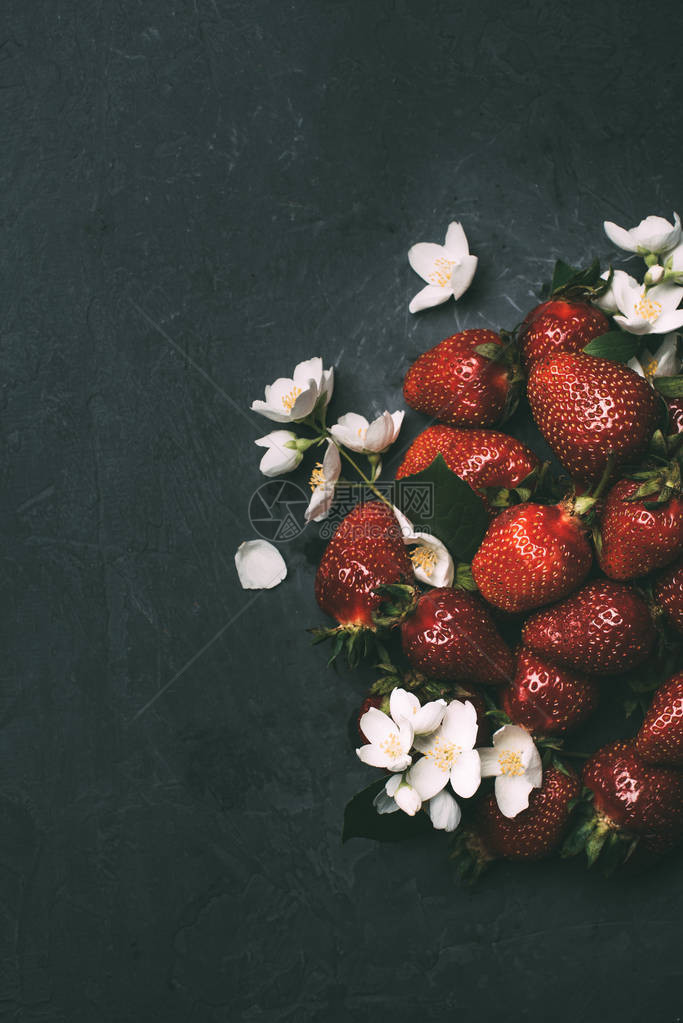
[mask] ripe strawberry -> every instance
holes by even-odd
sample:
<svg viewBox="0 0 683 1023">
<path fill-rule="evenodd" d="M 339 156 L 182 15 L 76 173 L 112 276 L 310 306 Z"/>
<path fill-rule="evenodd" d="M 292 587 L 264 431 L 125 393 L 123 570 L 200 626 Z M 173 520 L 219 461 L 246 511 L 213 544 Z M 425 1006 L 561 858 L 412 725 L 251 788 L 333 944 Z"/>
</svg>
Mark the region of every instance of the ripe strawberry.
<svg viewBox="0 0 683 1023">
<path fill-rule="evenodd" d="M 509 435 L 494 430 L 476 429 L 459 429 L 447 426 L 436 425 L 426 428 L 412 443 L 396 473 L 396 480 L 425 470 L 438 455 L 442 455 L 448 467 L 475 491 L 490 487 L 511 490 L 519 486 L 539 465 L 539 459 L 527 446 Z"/>
<path fill-rule="evenodd" d="M 643 662 L 647 657 L 654 643 L 655 631 L 649 609 L 642 597 L 627 585 L 605 579 L 599 579 L 591 582 L 555 606 L 538 611 L 527 620 L 522 633 L 523 644 L 560 665 L 599 675 L 623 672 Z"/>
<path fill-rule="evenodd" d="M 595 680 L 570 670 L 559 668 L 527 648 L 522 647 L 517 651 L 515 676 L 510 686 L 503 691 L 501 703 L 503 708 L 513 722 L 523 726 L 533 733 L 547 735 L 563 734 L 580 723 L 594 711 L 598 703 L 599 691 Z"/>
<path fill-rule="evenodd" d="M 680 560 L 658 576 L 653 589 L 654 596 L 658 606 L 663 610 L 666 619 L 678 632 L 683 632 L 683 560 Z"/>
<path fill-rule="evenodd" d="M 498 632 L 486 608 L 477 596 L 464 590 L 445 587 L 430 590 L 419 598 L 415 612 L 401 624 L 403 650 L 411 666 L 433 679 L 491 684 L 503 684 L 511 680 L 514 668 L 512 654 Z"/>
<path fill-rule="evenodd" d="M 565 833 L 571 812 L 570 803 L 579 796 L 580 786 L 578 778 L 572 773 L 565 773 L 557 768 L 551 767 L 544 771 L 542 787 L 531 792 L 528 807 L 512 819 L 504 817 L 499 810 L 493 793 L 487 795 L 477 807 L 475 818 L 475 834 L 480 844 L 480 850 L 487 859 L 505 858 L 511 860 L 538 860 L 550 855 L 559 845 Z"/>
<path fill-rule="evenodd" d="M 620 464 L 641 452 L 646 445 L 655 427 L 658 413 L 658 399 L 646 380 L 624 365 L 587 355 L 568 353 L 562 353 L 544 358 L 532 367 L 527 386 L 528 399 L 535 420 L 541 432 L 561 462 L 578 481 L 596 483 L 606 469 L 610 453 L 614 454 L 616 464 Z"/>
<path fill-rule="evenodd" d="M 583 783 L 593 794 L 594 811 L 583 826 L 582 839 L 591 863 L 599 856 L 608 838 L 610 844 L 617 844 L 620 839 L 624 842 L 624 853 L 630 854 L 630 842 L 635 838 L 644 853 L 661 854 L 676 845 L 683 836 L 683 775 L 677 771 L 645 763 L 633 743 L 615 742 L 602 748 L 586 762 L 583 772 Z M 572 842 L 569 852 L 578 851 L 581 842 Z"/>
<path fill-rule="evenodd" d="M 403 542 L 399 525 L 392 511 L 382 502 L 375 501 L 358 505 L 343 519 L 326 548 L 316 574 L 315 593 L 319 606 L 342 626 L 361 626 L 373 630 L 373 612 L 379 608 L 383 598 L 372 592 L 378 586 L 391 583 L 406 583 L 413 580 L 412 563 Z"/>
<path fill-rule="evenodd" d="M 632 501 L 641 484 L 631 480 L 619 480 L 607 493 L 600 519 L 601 545 L 598 552 L 600 567 L 611 579 L 626 580 L 641 576 L 666 565 L 676 558 L 683 547 L 683 500 L 679 494 L 673 493 L 667 501 L 656 505 L 651 496 Z"/>
<path fill-rule="evenodd" d="M 600 310 L 582 301 L 570 301 L 563 299 L 552 299 L 538 305 L 527 314 L 517 335 L 525 368 L 529 369 L 533 364 L 548 355 L 560 352 L 569 352 L 578 353 L 594 338 L 606 333 L 610 330 L 608 319 Z"/>
<path fill-rule="evenodd" d="M 683 670 L 672 677 L 657 690 L 636 738 L 635 745 L 638 752 L 646 761 L 658 764 L 667 764 L 678 767 L 683 766 Z"/>
<path fill-rule="evenodd" d="M 472 575 L 484 599 L 494 606 L 509 612 L 527 611 L 564 597 L 581 584 L 589 572 L 592 562 L 592 552 L 580 517 L 571 513 L 568 504 L 546 506 L 534 503 L 525 503 L 504 510 L 490 525 L 472 562 Z"/>
<path fill-rule="evenodd" d="M 465 330 L 444 340 L 423 354 L 415 361 L 406 374 L 403 391 L 406 402 L 414 409 L 452 426 L 493 426 L 505 418 L 513 399 L 514 372 L 501 357 L 505 348 L 499 335 L 490 330 Z M 494 360 L 475 350 L 483 345 L 491 346 L 490 352 L 500 348 L 501 358 Z"/>
</svg>

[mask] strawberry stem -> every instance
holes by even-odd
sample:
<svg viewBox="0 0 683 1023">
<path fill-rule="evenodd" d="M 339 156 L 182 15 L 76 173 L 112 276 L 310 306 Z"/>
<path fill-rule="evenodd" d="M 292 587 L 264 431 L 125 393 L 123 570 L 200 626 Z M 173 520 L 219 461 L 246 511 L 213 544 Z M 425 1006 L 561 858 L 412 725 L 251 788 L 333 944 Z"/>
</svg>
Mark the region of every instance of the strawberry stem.
<svg viewBox="0 0 683 1023">
<path fill-rule="evenodd" d="M 365 474 L 355 461 L 344 448 L 338 446 L 341 454 L 355 470 L 361 478 L 373 493 L 380 500 L 393 512 L 393 506 L 379 490 L 374 486 L 374 482 Z"/>
<path fill-rule="evenodd" d="M 595 490 L 591 495 L 596 502 L 598 500 L 606 487 L 612 474 L 617 461 L 617 454 L 611 451 L 601 478 Z"/>
</svg>

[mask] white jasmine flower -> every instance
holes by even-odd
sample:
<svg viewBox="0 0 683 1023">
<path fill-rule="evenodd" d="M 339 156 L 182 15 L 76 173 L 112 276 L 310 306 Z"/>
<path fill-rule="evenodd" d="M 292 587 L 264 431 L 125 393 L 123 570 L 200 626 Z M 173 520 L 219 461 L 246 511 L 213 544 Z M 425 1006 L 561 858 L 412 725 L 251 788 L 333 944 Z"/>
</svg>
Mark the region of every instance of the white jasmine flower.
<svg viewBox="0 0 683 1023">
<path fill-rule="evenodd" d="M 674 376 L 680 373 L 681 367 L 681 360 L 678 355 L 678 336 L 675 332 L 665 336 L 661 344 L 656 350 L 654 354 L 647 348 L 643 349 L 640 355 L 631 359 L 627 365 L 641 376 L 648 380 L 652 384 L 655 377 L 663 377 Z"/>
<path fill-rule="evenodd" d="M 453 559 L 444 544 L 437 538 L 431 534 L 415 531 L 413 526 L 407 518 L 395 505 L 393 509 L 401 530 L 404 544 L 413 548 L 410 553 L 415 578 L 423 584 L 437 587 L 452 586 L 455 570 Z"/>
<path fill-rule="evenodd" d="M 373 802 L 379 814 L 393 813 L 400 809 L 410 816 L 414 816 L 421 808 L 422 801 L 418 793 L 406 780 L 406 774 L 394 774 L 387 781 L 383 789 L 378 793 Z"/>
<path fill-rule="evenodd" d="M 335 488 L 341 472 L 341 461 L 338 448 L 334 442 L 330 441 L 327 448 L 323 461 L 316 464 L 309 481 L 312 492 L 312 496 L 305 514 L 306 521 L 320 521 L 327 517 L 334 498 Z"/>
<path fill-rule="evenodd" d="M 529 806 L 529 796 L 533 788 L 539 788 L 542 783 L 542 767 L 540 755 L 528 731 L 520 726 L 506 725 L 496 731 L 493 737 L 493 748 L 479 750 L 482 777 L 495 776 L 495 797 L 501 813 L 508 818 L 513 818 Z"/>
<path fill-rule="evenodd" d="M 361 718 L 359 724 L 361 730 L 370 742 L 356 750 L 359 759 L 368 765 L 388 769 L 393 772 L 402 772 L 413 763 L 410 751 L 413 740 L 413 727 L 405 718 L 398 724 L 377 708 L 371 707 Z"/>
<path fill-rule="evenodd" d="M 456 794 L 464 798 L 472 796 L 478 789 L 481 776 L 479 754 L 474 748 L 477 732 L 477 712 L 470 701 L 452 700 L 446 708 L 441 725 L 436 731 L 426 736 L 416 736 L 414 743 L 416 749 L 425 755 L 407 772 L 407 780 L 417 791 L 423 800 L 432 799 L 449 783 Z"/>
<path fill-rule="evenodd" d="M 261 539 L 244 542 L 240 545 L 235 555 L 235 563 L 241 585 L 245 589 L 269 589 L 279 584 L 287 576 L 287 569 L 281 553 L 270 542 Z"/>
<path fill-rule="evenodd" d="M 408 256 L 411 268 L 428 283 L 412 300 L 408 309 L 412 313 L 446 302 L 452 295 L 455 300 L 461 297 L 470 285 L 476 270 L 478 262 L 477 257 L 470 255 L 466 235 L 460 223 L 452 222 L 448 228 L 443 246 L 432 243 L 419 243 L 411 247 Z"/>
<path fill-rule="evenodd" d="M 461 820 L 461 811 L 457 802 L 445 787 L 444 789 L 426 803 L 425 808 L 435 829 L 450 832 L 455 831 Z"/>
<path fill-rule="evenodd" d="M 683 324 L 683 310 L 677 308 L 683 296 L 683 288 L 669 283 L 659 284 L 649 289 L 627 274 L 623 273 L 615 274 L 610 291 L 618 312 L 614 314 L 615 322 L 627 332 L 638 335 L 653 333 L 660 334 L 678 330 Z"/>
<path fill-rule="evenodd" d="M 422 707 L 418 698 L 414 694 L 400 688 L 395 688 L 392 692 L 390 698 L 390 714 L 396 724 L 400 724 L 405 718 L 411 725 L 415 735 L 424 735 L 433 732 L 441 724 L 446 707 L 446 700 L 440 699 L 427 703 Z"/>
<path fill-rule="evenodd" d="M 287 447 L 288 442 L 296 442 L 297 438 L 296 434 L 287 430 L 276 430 L 258 439 L 254 443 L 258 446 L 267 448 L 266 452 L 262 458 L 259 467 L 263 475 L 270 477 L 275 477 L 293 471 L 300 463 L 303 457 L 303 451 L 293 448 Z"/>
<path fill-rule="evenodd" d="M 643 220 L 634 228 L 627 230 L 609 221 L 604 221 L 604 230 L 611 241 L 618 247 L 624 250 L 645 255 L 651 253 L 657 254 L 667 252 L 676 247 L 681 239 L 681 222 L 678 214 L 674 212 L 674 220 L 673 224 L 658 216 L 649 216 Z"/>
<path fill-rule="evenodd" d="M 265 401 L 255 400 L 251 406 L 252 410 L 276 422 L 300 421 L 310 415 L 320 400 L 326 407 L 332 395 L 334 380 L 334 369 L 324 370 L 321 358 L 316 357 L 298 364 L 295 368 L 292 378 L 279 378 L 271 385 L 265 386 Z"/>
<path fill-rule="evenodd" d="M 364 417 L 355 413 L 348 413 L 340 417 L 336 425 L 332 426 L 330 430 L 331 434 L 338 443 L 351 450 L 368 454 L 385 452 L 395 441 L 399 433 L 405 413 L 400 410 L 392 414 L 386 411 L 371 423 Z"/>
<path fill-rule="evenodd" d="M 592 304 L 596 306 L 608 315 L 612 315 L 619 312 L 619 306 L 616 299 L 615 287 L 620 288 L 623 283 L 632 281 L 637 285 L 637 281 L 624 271 L 620 270 L 614 270 L 609 288 L 598 298 L 592 299 Z M 602 280 L 608 280 L 610 273 L 609 269 L 601 274 Z"/>
</svg>

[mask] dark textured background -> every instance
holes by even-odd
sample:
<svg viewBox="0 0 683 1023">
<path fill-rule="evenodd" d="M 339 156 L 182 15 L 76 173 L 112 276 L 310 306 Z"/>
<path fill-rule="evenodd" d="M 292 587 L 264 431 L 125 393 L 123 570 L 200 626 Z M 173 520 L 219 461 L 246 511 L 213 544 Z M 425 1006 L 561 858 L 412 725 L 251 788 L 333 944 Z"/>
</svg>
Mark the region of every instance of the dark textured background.
<svg viewBox="0 0 683 1023">
<path fill-rule="evenodd" d="M 343 804 L 371 776 L 351 751 L 346 727 L 365 680 L 325 670 L 325 652 L 311 649 L 304 628 L 320 620 L 311 589 L 316 544 L 305 537 L 285 547 L 289 579 L 273 592 L 246 595 L 237 585 L 232 554 L 251 535 L 246 504 L 259 479 L 254 439 L 271 427 L 244 410 L 266 383 L 315 353 L 339 368 L 335 413 L 399 408 L 401 378 L 410 357 L 460 326 L 512 326 L 531 303 L 554 258 L 610 257 L 603 218 L 629 226 L 651 211 L 668 215 L 681 203 L 680 4 L 591 3 L 292 0 L 5 0 L 0 51 L 3 319 L 1 335 L 2 679 L 0 694 L 0 1018 L 25 1023 L 87 1023 L 455 1019 L 666 1021 L 682 1016 L 680 861 L 636 881 L 603 882 L 576 863 L 500 867 L 472 894 L 454 884 L 441 838 L 394 847 L 338 840 Z M 450 218 L 462 219 L 481 268 L 465 299 L 412 318 L 406 305 L 421 283 L 407 266 L 406 249 L 417 240 L 440 240 Z"/>
</svg>

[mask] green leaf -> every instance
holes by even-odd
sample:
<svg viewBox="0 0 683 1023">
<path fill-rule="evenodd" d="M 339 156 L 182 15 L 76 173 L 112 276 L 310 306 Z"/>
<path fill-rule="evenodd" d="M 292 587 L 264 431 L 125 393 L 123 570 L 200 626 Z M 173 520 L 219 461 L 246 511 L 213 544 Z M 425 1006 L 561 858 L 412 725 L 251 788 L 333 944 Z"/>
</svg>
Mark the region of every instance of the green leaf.
<svg viewBox="0 0 683 1023">
<path fill-rule="evenodd" d="M 479 546 L 488 526 L 488 514 L 483 502 L 466 483 L 448 468 L 443 456 L 439 454 L 426 470 L 404 478 L 398 485 L 398 505 L 413 522 L 416 530 L 430 533 L 443 542 L 456 561 L 470 562 Z M 430 506 L 424 512 L 410 505 L 414 501 L 418 485 L 424 488 L 424 496 L 430 498 Z"/>
<path fill-rule="evenodd" d="M 664 377 L 654 377 L 653 384 L 656 390 L 666 398 L 676 398 L 683 397 L 683 375 Z"/>
<path fill-rule="evenodd" d="M 343 843 L 351 838 L 357 837 L 389 842 L 400 841 L 432 831 L 431 821 L 423 811 L 411 817 L 401 811 L 389 814 L 379 814 L 373 804 L 373 800 L 386 783 L 386 778 L 382 778 L 355 795 L 345 807 L 342 839 Z"/>
<path fill-rule="evenodd" d="M 637 354 L 640 346 L 640 338 L 621 331 L 613 331 L 592 339 L 583 350 L 583 353 L 617 362 L 626 363 Z"/>
<path fill-rule="evenodd" d="M 594 260 L 589 267 L 582 269 L 575 268 L 559 259 L 555 265 L 551 287 L 551 291 L 553 295 L 571 290 L 578 291 L 585 289 L 594 289 L 600 279 L 600 266 L 598 260 Z"/>
<path fill-rule="evenodd" d="M 492 361 L 496 361 L 500 359 L 505 350 L 501 345 L 493 342 L 487 342 L 479 345 L 475 347 L 475 352 L 480 355 Z"/>
</svg>

